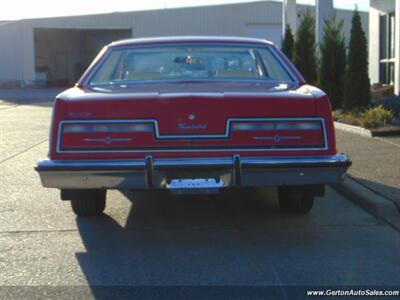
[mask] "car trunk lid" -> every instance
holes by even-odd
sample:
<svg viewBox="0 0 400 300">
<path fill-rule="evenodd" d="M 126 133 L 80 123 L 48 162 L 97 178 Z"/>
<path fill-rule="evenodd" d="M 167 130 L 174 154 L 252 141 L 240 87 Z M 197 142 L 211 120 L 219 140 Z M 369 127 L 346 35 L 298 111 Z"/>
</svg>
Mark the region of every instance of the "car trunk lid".
<svg viewBox="0 0 400 300">
<path fill-rule="evenodd" d="M 225 149 L 296 148 L 313 148 L 324 147 L 323 121 L 316 117 L 316 108 L 314 96 L 305 88 L 267 83 L 237 84 L 203 85 L 192 83 L 182 85 L 169 85 L 155 86 L 147 85 L 131 87 L 115 87 L 111 89 L 83 90 L 75 88 L 67 97 L 67 114 L 60 127 L 63 132 L 59 147 L 61 151 L 166 151 L 202 149 Z"/>
</svg>

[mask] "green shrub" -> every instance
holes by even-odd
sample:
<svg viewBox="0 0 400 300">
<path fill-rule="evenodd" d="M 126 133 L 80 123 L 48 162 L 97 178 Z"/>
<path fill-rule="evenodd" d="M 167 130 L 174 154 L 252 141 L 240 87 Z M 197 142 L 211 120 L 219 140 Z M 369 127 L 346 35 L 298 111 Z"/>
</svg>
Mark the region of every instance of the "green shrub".
<svg viewBox="0 0 400 300">
<path fill-rule="evenodd" d="M 339 122 L 351 125 L 358 126 L 360 125 L 360 114 L 358 111 L 342 112 L 338 111 L 334 111 L 333 113 L 333 117 L 334 121 L 339 121 Z"/>
<path fill-rule="evenodd" d="M 393 122 L 394 118 L 394 115 L 392 111 L 386 109 L 381 105 L 376 107 L 375 107 L 368 110 L 362 113 L 360 117 L 360 125 L 365 128 L 371 129 L 372 128 L 376 128 L 384 126 Z"/>
<path fill-rule="evenodd" d="M 286 56 L 291 60 L 293 59 L 294 43 L 294 37 L 292 33 L 291 29 L 289 25 L 287 25 L 285 32 L 284 37 L 282 41 L 282 47 L 281 49 Z"/>
<path fill-rule="evenodd" d="M 348 49 L 347 66 L 344 94 L 344 108 L 347 110 L 359 109 L 366 108 L 371 103 L 370 84 L 368 73 L 368 63 L 367 42 L 365 33 L 362 28 L 361 19 L 359 12 L 356 9 L 353 14 L 352 23 L 349 45 Z"/>
<path fill-rule="evenodd" d="M 346 66 L 346 50 L 345 39 L 343 33 L 343 21 L 337 22 L 335 15 L 331 20 L 326 20 L 324 26 L 324 32 L 322 41 L 320 45 L 321 55 L 321 59 L 319 71 L 319 84 L 322 90 L 326 92 L 330 99 L 333 108 L 336 109 L 343 107 L 344 83 L 345 83 L 344 79 Z"/>
</svg>

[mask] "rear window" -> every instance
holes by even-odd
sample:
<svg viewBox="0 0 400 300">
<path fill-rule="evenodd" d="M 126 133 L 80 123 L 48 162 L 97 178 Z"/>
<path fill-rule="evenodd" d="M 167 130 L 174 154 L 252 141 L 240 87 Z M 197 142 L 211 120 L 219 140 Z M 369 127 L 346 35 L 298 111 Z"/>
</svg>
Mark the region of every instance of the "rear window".
<svg viewBox="0 0 400 300">
<path fill-rule="evenodd" d="M 216 80 L 260 80 L 286 82 L 292 82 L 291 75 L 268 46 L 263 47 L 240 45 L 236 46 L 226 45 L 184 45 L 174 46 L 167 46 L 135 47 L 111 49 L 105 56 L 89 81 L 89 85 L 98 85 L 121 84 L 142 81 L 160 81 L 164 80 L 171 81 Z"/>
</svg>

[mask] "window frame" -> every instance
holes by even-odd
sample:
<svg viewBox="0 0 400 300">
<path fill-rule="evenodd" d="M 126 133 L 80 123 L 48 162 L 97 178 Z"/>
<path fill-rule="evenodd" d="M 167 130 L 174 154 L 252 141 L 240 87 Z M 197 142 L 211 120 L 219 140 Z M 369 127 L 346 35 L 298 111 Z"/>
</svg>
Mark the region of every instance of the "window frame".
<svg viewBox="0 0 400 300">
<path fill-rule="evenodd" d="M 394 75 L 395 55 L 394 51 L 396 35 L 395 34 L 395 12 L 386 12 L 379 15 L 379 82 L 385 84 L 394 85 Z M 384 26 L 384 28 L 381 27 Z"/>
</svg>

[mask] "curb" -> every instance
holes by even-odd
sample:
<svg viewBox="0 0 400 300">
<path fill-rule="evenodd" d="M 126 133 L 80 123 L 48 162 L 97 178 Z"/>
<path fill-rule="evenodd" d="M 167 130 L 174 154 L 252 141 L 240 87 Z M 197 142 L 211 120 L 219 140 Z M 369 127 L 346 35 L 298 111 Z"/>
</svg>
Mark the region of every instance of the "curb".
<svg viewBox="0 0 400 300">
<path fill-rule="evenodd" d="M 400 129 L 391 129 L 389 130 L 375 130 L 371 131 L 372 136 L 375 137 L 375 136 L 378 137 L 395 136 L 399 136 L 400 134 Z"/>
<path fill-rule="evenodd" d="M 347 124 L 335 121 L 334 124 L 335 128 L 338 129 L 348 132 L 358 134 L 365 137 L 369 137 L 392 136 L 399 136 L 400 134 L 400 129 L 394 128 L 396 129 L 382 130 L 370 130 L 357 126 Z"/>
<path fill-rule="evenodd" d="M 342 183 L 332 185 L 333 188 L 348 198 L 355 203 L 369 212 L 376 217 L 385 221 L 396 229 L 400 231 L 400 211 L 393 201 L 378 194 L 363 185 L 359 183 L 348 175 L 346 175 Z"/>
<path fill-rule="evenodd" d="M 366 129 L 356 126 L 346 124 L 338 122 L 334 122 L 334 125 L 336 129 L 339 129 L 344 131 L 361 135 L 367 137 L 372 137 L 372 134 L 370 130 Z"/>
</svg>

